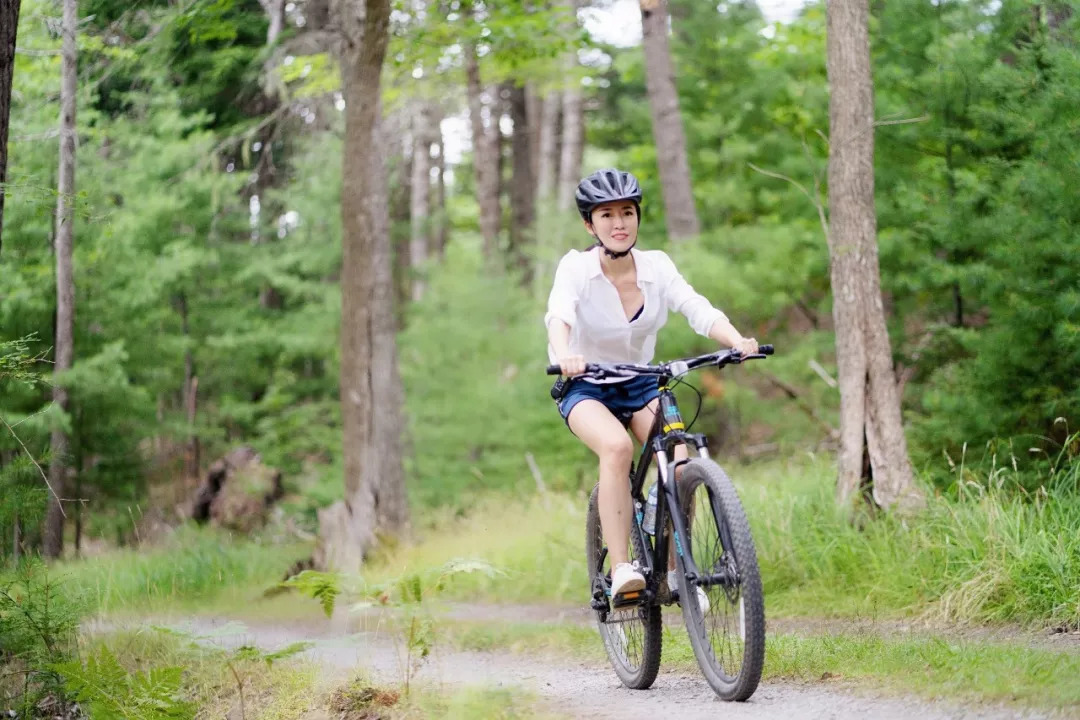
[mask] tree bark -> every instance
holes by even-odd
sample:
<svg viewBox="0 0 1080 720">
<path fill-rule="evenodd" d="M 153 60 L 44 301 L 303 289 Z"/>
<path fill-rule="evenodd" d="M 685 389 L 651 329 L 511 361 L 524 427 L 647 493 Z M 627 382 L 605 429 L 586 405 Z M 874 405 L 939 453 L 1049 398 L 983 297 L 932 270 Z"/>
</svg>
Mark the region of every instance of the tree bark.
<svg viewBox="0 0 1080 720">
<path fill-rule="evenodd" d="M 7 180 L 7 145 L 10 114 L 16 39 L 21 0 L 0 0 L 0 252 L 2 252 L 3 215 L 5 192 L 4 184 Z"/>
<path fill-rule="evenodd" d="M 436 135 L 437 147 L 437 156 L 436 165 L 437 169 L 435 198 L 436 204 L 436 226 L 434 234 L 435 242 L 435 252 L 440 260 L 445 256 L 445 252 L 448 241 L 449 225 L 446 203 L 445 170 L 445 147 L 440 129 Z"/>
<path fill-rule="evenodd" d="M 65 414 L 69 408 L 69 394 L 59 376 L 71 368 L 73 360 L 74 287 L 72 262 L 76 156 L 77 0 L 64 0 L 62 27 L 62 62 L 59 165 L 55 239 L 57 300 L 53 402 Z M 51 434 L 51 458 L 48 476 L 54 495 L 50 494 L 44 529 L 43 552 L 47 557 L 56 558 L 62 553 L 65 514 L 59 499 L 64 497 L 69 449 L 69 439 L 63 427 L 55 426 Z"/>
<path fill-rule="evenodd" d="M 522 284 L 528 288 L 532 280 L 532 264 L 530 260 L 535 233 L 536 210 L 535 206 L 536 190 L 532 167 L 531 129 L 528 122 L 525 87 L 520 85 L 509 87 L 509 104 L 513 126 L 512 147 L 512 177 L 510 190 L 511 216 L 510 238 L 511 260 L 522 271 Z"/>
<path fill-rule="evenodd" d="M 682 123 L 668 38 L 666 0 L 641 0 L 641 8 L 647 91 L 652 118 L 652 125 L 663 198 L 668 235 L 674 241 L 699 234 L 700 226 L 694 203 L 684 130 Z"/>
<path fill-rule="evenodd" d="M 540 114 L 540 126 L 538 130 L 538 143 L 536 173 L 537 199 L 538 205 L 542 207 L 553 199 L 558 167 L 557 143 L 560 111 L 563 97 L 561 92 L 550 91 L 542 98 Z"/>
<path fill-rule="evenodd" d="M 396 366 L 394 299 L 385 173 L 379 132 L 381 72 L 388 42 L 390 10 L 389 0 L 366 0 L 362 3 L 340 5 L 336 16 L 346 36 L 340 49 L 343 92 L 346 105 L 342 203 L 343 223 L 341 397 L 344 430 L 343 443 L 345 499 L 320 514 L 320 546 L 316 556 L 320 566 L 355 573 L 376 541 L 376 532 L 395 533 L 403 528 L 407 520 L 400 442 L 400 380 Z"/>
<path fill-rule="evenodd" d="M 178 296 L 177 305 L 181 317 L 182 333 L 185 342 L 184 359 L 184 374 L 181 392 L 181 403 L 185 410 L 188 425 L 189 433 L 185 448 L 184 467 L 184 473 L 186 478 L 196 478 L 200 476 L 199 468 L 200 462 L 198 437 L 194 429 L 195 425 L 197 389 L 198 381 L 195 375 L 195 369 L 193 353 L 191 347 L 191 339 L 188 306 L 185 293 L 181 292 Z"/>
<path fill-rule="evenodd" d="M 830 0 L 827 7 L 827 66 L 830 88 L 829 229 L 828 233 L 841 407 L 840 449 L 837 494 L 840 503 L 850 504 L 869 480 L 873 501 L 882 508 L 920 506 L 923 497 L 914 482 L 903 429 L 898 392 L 881 296 L 874 200 L 874 109 L 868 34 L 868 0 Z M 864 449 L 869 458 L 869 479 L 864 472 Z"/>
<path fill-rule="evenodd" d="M 258 0 L 267 14 L 269 23 L 268 27 L 266 44 L 269 46 L 275 43 L 284 26 L 284 18 L 285 0 Z"/>
<path fill-rule="evenodd" d="M 422 297 L 425 288 L 423 269 L 428 259 L 429 237 L 431 230 L 431 155 L 432 133 L 431 129 L 432 113 L 427 103 L 422 103 L 413 118 L 413 138 L 410 207 L 410 237 L 409 258 L 411 267 L 410 280 L 412 301 L 417 301 Z"/>
<path fill-rule="evenodd" d="M 489 120 L 485 123 L 484 112 L 483 91 L 475 46 L 465 42 L 464 50 L 468 100 L 473 143 L 477 199 L 480 209 L 480 224 L 485 256 L 492 258 L 497 247 L 501 216 L 499 167 L 500 163 L 500 135 L 498 125 L 498 113 L 493 107 L 489 108 Z"/>
<path fill-rule="evenodd" d="M 576 50 L 571 50 L 565 58 L 567 85 L 563 91 L 562 104 L 562 139 L 560 151 L 557 186 L 555 192 L 557 210 L 564 211 L 573 207 L 576 187 L 581 177 L 581 167 L 584 148 L 584 126 L 583 95 L 578 77 L 578 60 Z M 578 31 L 577 11 L 582 7 L 582 0 L 574 0 L 571 4 L 571 13 L 566 22 L 565 31 L 569 37 Z"/>
</svg>

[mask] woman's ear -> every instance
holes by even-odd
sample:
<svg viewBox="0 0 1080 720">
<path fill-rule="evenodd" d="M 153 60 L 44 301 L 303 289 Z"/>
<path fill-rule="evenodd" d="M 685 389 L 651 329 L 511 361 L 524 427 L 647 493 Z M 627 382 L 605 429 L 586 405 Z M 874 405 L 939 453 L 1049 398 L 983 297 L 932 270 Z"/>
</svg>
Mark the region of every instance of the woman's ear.
<svg viewBox="0 0 1080 720">
<path fill-rule="evenodd" d="M 588 220 L 584 221 L 584 225 L 588 233 L 596 238 L 596 234 L 591 223 Z"/>
</svg>

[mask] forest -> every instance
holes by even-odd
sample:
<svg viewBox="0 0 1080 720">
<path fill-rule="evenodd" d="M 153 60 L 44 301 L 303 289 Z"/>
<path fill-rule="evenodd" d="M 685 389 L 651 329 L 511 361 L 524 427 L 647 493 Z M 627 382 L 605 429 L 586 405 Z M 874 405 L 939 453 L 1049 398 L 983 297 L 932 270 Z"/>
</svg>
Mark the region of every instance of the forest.
<svg viewBox="0 0 1080 720">
<path fill-rule="evenodd" d="M 769 621 L 764 682 L 832 682 L 1009 712 L 1076 712 L 1080 701 L 1080 336 L 1080 8 L 1064 0 L 834 0 L 797 2 L 625 0 L 0 0 L 0 711 L 15 717 L 574 717 L 574 701 L 534 690 L 426 684 L 434 655 L 470 651 L 594 661 L 604 645 L 579 624 L 547 620 L 556 609 L 588 605 L 583 524 L 597 460 L 559 418 L 551 399 L 544 314 L 558 259 L 592 244 L 574 204 L 578 180 L 601 167 L 632 171 L 643 189 L 639 248 L 665 250 L 691 284 L 746 334 L 777 348 L 768 360 L 697 373 L 676 390 L 686 415 L 736 482 L 755 537 Z M 391 676 L 326 677 L 309 647 L 219 646 L 205 640 L 208 618 L 308 627 L 346 612 L 363 627 L 372 605 L 384 607 L 406 659 Z M 717 350 L 676 315 L 658 336 L 657 361 Z M 676 672 L 695 667 L 689 647 L 664 637 Z"/>
</svg>

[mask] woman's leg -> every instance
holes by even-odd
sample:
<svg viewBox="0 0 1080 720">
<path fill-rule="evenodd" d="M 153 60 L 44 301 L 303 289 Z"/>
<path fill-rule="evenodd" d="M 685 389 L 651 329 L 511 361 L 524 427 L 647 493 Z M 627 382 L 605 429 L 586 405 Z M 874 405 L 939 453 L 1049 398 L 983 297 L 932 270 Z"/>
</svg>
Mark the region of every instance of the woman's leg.
<svg viewBox="0 0 1080 720">
<path fill-rule="evenodd" d="M 634 435 L 642 445 L 649 440 L 648 436 L 653 424 L 659 402 L 658 398 L 653 400 L 643 408 L 634 413 L 631 420 L 630 428 Z M 688 457 L 688 452 L 685 444 L 679 444 L 674 447 L 674 460 L 680 460 Z M 668 566 L 669 570 L 675 569 L 674 543 L 669 543 L 669 559 Z M 676 484 L 681 480 L 683 466 L 679 466 L 676 470 Z"/>
<path fill-rule="evenodd" d="M 627 562 L 631 511 L 629 472 L 633 455 L 633 444 L 622 425 L 601 402 L 591 399 L 579 401 L 572 409 L 568 417 L 569 428 L 599 457 L 599 511 L 602 530 L 613 568 L 618 564 Z"/>
</svg>

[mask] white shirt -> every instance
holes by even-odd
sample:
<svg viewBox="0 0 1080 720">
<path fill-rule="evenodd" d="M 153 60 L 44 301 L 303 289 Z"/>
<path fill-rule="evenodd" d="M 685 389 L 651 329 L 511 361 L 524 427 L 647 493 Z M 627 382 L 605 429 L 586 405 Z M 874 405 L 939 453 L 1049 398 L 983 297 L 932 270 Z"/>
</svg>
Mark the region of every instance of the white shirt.
<svg viewBox="0 0 1080 720">
<path fill-rule="evenodd" d="M 548 302 L 545 327 L 555 319 L 565 322 L 570 328 L 569 348 L 571 353 L 584 356 L 586 362 L 649 364 L 653 359 L 657 334 L 666 322 L 669 311 L 682 312 L 697 333 L 707 336 L 714 323 L 726 316 L 688 284 L 667 254 L 659 250 L 631 250 L 637 273 L 637 284 L 644 298 L 644 307 L 639 317 L 632 321 L 627 318 L 617 289 L 602 271 L 598 247 L 582 252 L 572 249 L 560 260 Z M 549 342 L 548 352 L 550 363 L 557 364 L 556 353 Z M 605 382 L 623 380 L 616 378 Z"/>
</svg>

